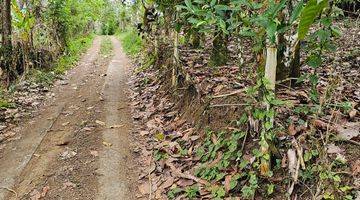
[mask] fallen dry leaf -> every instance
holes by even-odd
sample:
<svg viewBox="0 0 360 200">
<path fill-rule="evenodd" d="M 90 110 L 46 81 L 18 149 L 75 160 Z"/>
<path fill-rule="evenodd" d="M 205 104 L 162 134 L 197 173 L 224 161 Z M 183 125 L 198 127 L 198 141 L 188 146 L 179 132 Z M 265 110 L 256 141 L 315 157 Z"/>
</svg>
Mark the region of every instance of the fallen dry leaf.
<svg viewBox="0 0 360 200">
<path fill-rule="evenodd" d="M 171 187 L 173 184 L 175 180 L 174 177 L 168 177 L 166 181 L 161 184 L 160 187 L 161 188 L 165 189 Z"/>
<path fill-rule="evenodd" d="M 225 178 L 225 184 L 224 182 L 225 189 L 227 193 L 231 190 L 231 186 L 230 186 L 232 175 L 227 175 Z"/>
<path fill-rule="evenodd" d="M 62 124 L 62 126 L 66 126 L 70 124 L 70 122 L 66 122 Z"/>
<path fill-rule="evenodd" d="M 112 143 L 109 143 L 104 141 L 102 142 L 104 146 L 109 147 L 113 146 L 112 145 Z"/>
<path fill-rule="evenodd" d="M 351 169 L 354 176 L 356 176 L 360 174 L 360 160 L 357 160 L 351 165 Z"/>
<path fill-rule="evenodd" d="M 63 184 L 63 189 L 62 187 L 63 190 L 69 187 L 71 188 L 75 188 L 76 186 L 77 185 L 69 181 L 68 181 L 64 183 Z"/>
<path fill-rule="evenodd" d="M 106 126 L 106 123 L 102 121 L 98 120 L 97 120 L 94 122 L 102 126 Z"/>
<path fill-rule="evenodd" d="M 293 136 L 296 135 L 297 132 L 294 124 L 292 123 L 291 123 L 288 128 L 289 134 L 289 135 Z"/>
<path fill-rule="evenodd" d="M 337 128 L 338 136 L 342 139 L 346 140 L 350 140 L 360 135 L 360 123 L 350 123 L 352 122 L 348 123 L 343 126 L 337 126 Z"/>
<path fill-rule="evenodd" d="M 187 187 L 193 185 L 195 182 L 193 180 L 189 179 L 184 179 L 183 178 L 179 179 L 179 180 L 176 184 L 181 187 Z"/>
<path fill-rule="evenodd" d="M 41 197 L 45 197 L 46 195 L 50 189 L 50 187 L 49 186 L 45 186 L 42 190 Z"/>
<path fill-rule="evenodd" d="M 327 123 L 324 122 L 318 119 L 314 120 L 313 119 L 312 124 L 317 128 L 319 128 L 325 130 L 327 127 Z"/>
<path fill-rule="evenodd" d="M 39 200 L 41 197 L 41 193 L 36 189 L 34 189 L 30 194 L 30 200 Z"/>
<path fill-rule="evenodd" d="M 90 154 L 94 156 L 94 157 L 98 157 L 99 155 L 98 151 L 90 151 Z"/>
<path fill-rule="evenodd" d="M 140 135 L 143 136 L 150 134 L 149 133 L 149 131 L 140 131 Z"/>
<path fill-rule="evenodd" d="M 144 195 L 150 194 L 150 184 L 147 182 L 144 183 L 138 186 L 138 188 L 141 194 Z"/>
<path fill-rule="evenodd" d="M 357 111 L 358 110 L 354 109 L 350 111 L 349 114 L 350 119 L 352 119 L 357 115 Z"/>
<path fill-rule="evenodd" d="M 344 152 L 344 150 L 334 144 L 329 144 L 327 147 L 327 153 L 332 154 L 339 154 Z"/>
</svg>

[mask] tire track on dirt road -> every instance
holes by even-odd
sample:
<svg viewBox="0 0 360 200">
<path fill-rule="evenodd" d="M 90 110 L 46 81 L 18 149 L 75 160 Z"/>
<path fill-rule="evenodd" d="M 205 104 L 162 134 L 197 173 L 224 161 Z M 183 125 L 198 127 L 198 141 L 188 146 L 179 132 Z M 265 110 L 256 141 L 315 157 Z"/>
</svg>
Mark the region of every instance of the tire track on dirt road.
<svg viewBox="0 0 360 200">
<path fill-rule="evenodd" d="M 44 195 L 43 199 L 85 199 L 113 200 L 120 199 L 128 200 L 133 199 L 132 185 L 130 180 L 132 174 L 129 168 L 132 159 L 129 147 L 129 131 L 133 128 L 127 101 L 127 60 L 121 49 L 119 41 L 113 37 L 111 38 L 114 48 L 114 56 L 109 64 L 109 60 L 99 56 L 101 37 L 97 37 L 94 41 L 93 45 L 83 57 L 78 66 L 69 72 L 66 84 L 58 84 L 53 88 L 56 98 L 47 102 L 38 112 L 37 116 L 22 124 L 22 138 L 6 146 L 0 157 L 0 187 L 7 188 L 15 192 L 0 189 L 0 200 L 37 198 Z M 18 193 L 18 198 L 15 197 L 14 192 Z"/>
</svg>

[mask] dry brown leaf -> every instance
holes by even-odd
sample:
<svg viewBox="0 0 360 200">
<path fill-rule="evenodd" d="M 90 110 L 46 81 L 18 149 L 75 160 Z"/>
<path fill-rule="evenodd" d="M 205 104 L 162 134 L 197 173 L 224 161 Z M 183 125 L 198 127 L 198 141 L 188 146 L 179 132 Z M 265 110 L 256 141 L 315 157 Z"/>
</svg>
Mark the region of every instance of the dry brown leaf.
<svg viewBox="0 0 360 200">
<path fill-rule="evenodd" d="M 356 137 L 360 135 L 360 123 L 350 123 L 352 122 L 345 124 L 345 126 L 337 126 L 337 128 L 338 136 L 342 139 L 347 140 L 351 140 L 351 139 Z"/>
<path fill-rule="evenodd" d="M 324 122 L 318 119 L 314 120 L 313 119 L 312 124 L 317 128 L 324 129 L 324 131 L 327 127 L 327 123 Z"/>
<path fill-rule="evenodd" d="M 94 157 L 98 157 L 99 155 L 98 151 L 90 151 L 90 154 L 94 156 Z"/>
<path fill-rule="evenodd" d="M 327 145 L 327 153 L 332 154 L 339 154 L 344 152 L 344 150 L 334 144 L 331 144 Z"/>
<path fill-rule="evenodd" d="M 292 123 L 291 123 L 288 128 L 289 135 L 293 136 L 296 135 L 297 132 L 294 124 Z"/>
<path fill-rule="evenodd" d="M 62 124 L 62 126 L 66 126 L 70 124 L 70 122 L 66 122 Z"/>
<path fill-rule="evenodd" d="M 102 126 L 106 126 L 106 123 L 102 121 L 98 120 L 97 120 L 94 122 Z"/>
<path fill-rule="evenodd" d="M 42 190 L 41 197 L 45 197 L 46 195 L 50 189 L 50 187 L 49 186 L 45 186 Z"/>
<path fill-rule="evenodd" d="M 358 110 L 354 109 L 350 111 L 349 114 L 350 119 L 352 119 L 357 115 L 357 111 Z"/>
<path fill-rule="evenodd" d="M 141 194 L 144 195 L 150 194 L 150 186 L 149 182 L 146 182 L 138 186 L 138 188 Z"/>
<path fill-rule="evenodd" d="M 262 161 L 262 163 L 260 165 L 260 174 L 264 176 L 268 175 L 269 171 L 270 171 L 269 162 L 267 161 Z"/>
<path fill-rule="evenodd" d="M 140 135 L 143 136 L 150 134 L 149 133 L 149 131 L 140 131 Z"/>
<path fill-rule="evenodd" d="M 110 143 L 103 141 L 103 145 L 107 147 L 111 147 L 112 145 L 112 143 Z"/>
<path fill-rule="evenodd" d="M 356 176 L 360 174 L 360 160 L 356 160 L 351 166 L 352 172 L 354 176 Z"/>
<path fill-rule="evenodd" d="M 175 180 L 173 176 L 172 178 L 171 176 L 167 178 L 165 182 L 163 182 L 159 188 L 167 189 L 168 188 L 172 186 Z"/>
<path fill-rule="evenodd" d="M 68 181 L 64 183 L 63 184 L 63 189 L 62 187 L 63 190 L 69 187 L 71 188 L 75 188 L 76 186 L 77 185 L 69 181 Z"/>
<path fill-rule="evenodd" d="M 176 184 L 181 187 L 186 187 L 190 186 L 194 184 L 194 181 L 193 180 L 181 178 Z"/>
<path fill-rule="evenodd" d="M 225 189 L 227 193 L 231 190 L 231 186 L 230 186 L 232 175 L 227 175 L 225 178 L 225 184 L 224 182 Z"/>
<path fill-rule="evenodd" d="M 30 200 L 39 200 L 41 197 L 41 193 L 36 189 L 34 189 L 30 194 Z"/>
</svg>

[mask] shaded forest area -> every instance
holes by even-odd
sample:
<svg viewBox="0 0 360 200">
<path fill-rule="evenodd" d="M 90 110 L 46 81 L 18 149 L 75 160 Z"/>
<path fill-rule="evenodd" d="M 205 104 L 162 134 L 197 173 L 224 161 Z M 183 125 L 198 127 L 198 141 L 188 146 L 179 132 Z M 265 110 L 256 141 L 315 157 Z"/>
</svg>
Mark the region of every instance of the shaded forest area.
<svg viewBox="0 0 360 200">
<path fill-rule="evenodd" d="M 66 74 L 68 69 L 76 65 L 80 57 L 91 45 L 96 34 L 110 35 L 115 33 L 119 24 L 119 14 L 120 10 L 117 9 L 121 3 L 116 1 L 98 0 L 76 1 L 78 0 L 51 0 L 47 1 L 39 0 L 1 0 L 0 29 L 0 75 L 1 79 L 0 94 L 0 132 L 0 141 L 8 137 L 7 130 L 20 122 L 22 117 L 31 116 L 30 111 L 38 108 L 43 100 L 51 95 L 48 93 L 52 86 L 55 80 L 62 79 L 62 75 Z"/>
<path fill-rule="evenodd" d="M 116 2 L 112 3 L 100 0 L 78 1 L 64 0 L 52 0 L 48 1 L 36 0 L 3 0 L 1 3 L 1 70 L 3 86 L 8 87 L 15 81 L 23 78 L 34 70 L 41 69 L 49 69 L 62 56 L 67 55 L 67 60 L 62 62 L 75 62 L 68 57 L 74 57 L 74 54 L 92 37 L 95 32 L 106 34 L 114 34 L 116 23 L 115 8 Z M 60 68 L 68 64 L 59 62 L 58 72 L 62 73 L 66 70 Z"/>
<path fill-rule="evenodd" d="M 135 55 L 137 68 L 131 82 L 133 90 L 133 115 L 140 127 L 136 140 L 141 142 L 134 147 L 139 156 L 139 162 L 143 167 L 140 173 L 139 198 L 151 199 L 359 199 L 359 105 L 360 101 L 359 80 L 359 3 L 355 1 L 298 1 L 196 0 L 174 1 L 154 0 L 127 4 L 126 24 L 139 20 L 137 24 L 122 33 L 124 49 Z M 134 27 L 140 32 L 141 43 L 136 43 L 134 37 Z"/>
</svg>

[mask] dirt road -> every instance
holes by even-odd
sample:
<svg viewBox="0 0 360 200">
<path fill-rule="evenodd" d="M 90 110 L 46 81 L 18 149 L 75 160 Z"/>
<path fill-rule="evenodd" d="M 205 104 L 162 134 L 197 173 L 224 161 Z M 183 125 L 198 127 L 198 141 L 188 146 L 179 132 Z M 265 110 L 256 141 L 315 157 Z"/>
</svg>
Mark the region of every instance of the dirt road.
<svg viewBox="0 0 360 200">
<path fill-rule="evenodd" d="M 114 48 L 112 59 L 106 59 L 99 54 L 102 37 L 97 37 L 92 46 L 80 61 L 78 66 L 70 71 L 63 81 L 58 81 L 52 91 L 55 95 L 53 99 L 48 99 L 34 117 L 23 122 L 21 128 L 21 138 L 10 143 L 0 153 L 0 200 L 17 199 L 84 199 L 111 200 L 120 199 L 129 200 L 133 199 L 132 174 L 131 168 L 132 156 L 129 149 L 129 136 L 132 126 L 127 99 L 128 88 L 126 84 L 129 71 L 127 58 L 122 51 L 119 41 L 113 37 L 111 38 Z"/>
</svg>

